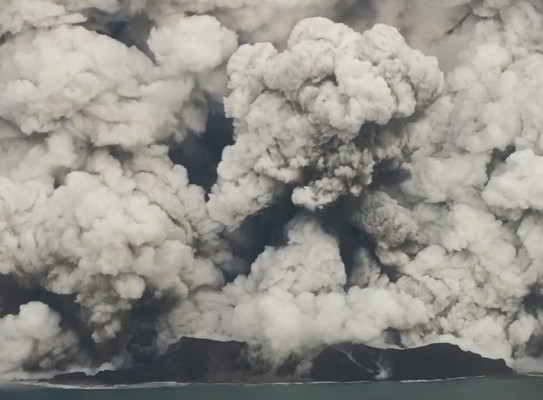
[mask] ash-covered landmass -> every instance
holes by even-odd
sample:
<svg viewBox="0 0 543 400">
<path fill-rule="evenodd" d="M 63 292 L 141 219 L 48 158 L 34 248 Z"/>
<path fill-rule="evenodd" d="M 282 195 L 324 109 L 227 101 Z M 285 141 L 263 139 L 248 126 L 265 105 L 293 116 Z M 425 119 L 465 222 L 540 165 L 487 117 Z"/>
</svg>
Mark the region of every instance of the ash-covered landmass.
<svg viewBox="0 0 543 400">
<path fill-rule="evenodd" d="M 68 371 L 126 367 L 155 359 L 185 336 L 246 342 L 251 357 L 273 369 L 331 344 L 354 343 L 387 348 L 409 348 L 443 341 L 490 358 L 501 358 L 519 371 L 543 371 L 543 183 L 543 113 L 543 7 L 538 0 L 83 0 L 0 0 L 0 377 L 22 378 Z"/>
</svg>

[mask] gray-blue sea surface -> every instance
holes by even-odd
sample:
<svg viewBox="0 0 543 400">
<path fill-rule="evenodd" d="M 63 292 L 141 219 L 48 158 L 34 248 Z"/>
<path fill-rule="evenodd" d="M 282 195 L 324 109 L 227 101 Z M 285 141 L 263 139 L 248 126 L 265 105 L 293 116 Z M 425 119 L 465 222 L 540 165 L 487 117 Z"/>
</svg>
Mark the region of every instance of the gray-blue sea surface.
<svg viewBox="0 0 543 400">
<path fill-rule="evenodd" d="M 326 400 L 330 399 L 347 400 L 351 399 L 364 400 L 480 400 L 543 400 L 543 377 L 535 376 L 520 376 L 509 378 L 478 378 L 425 382 L 405 382 L 359 383 L 286 384 L 264 385 L 201 385 L 106 388 L 92 388 L 94 389 L 48 387 L 33 385 L 3 385 L 0 389 L 0 400 L 210 400 L 216 399 L 225 400 L 303 400 Z"/>
</svg>

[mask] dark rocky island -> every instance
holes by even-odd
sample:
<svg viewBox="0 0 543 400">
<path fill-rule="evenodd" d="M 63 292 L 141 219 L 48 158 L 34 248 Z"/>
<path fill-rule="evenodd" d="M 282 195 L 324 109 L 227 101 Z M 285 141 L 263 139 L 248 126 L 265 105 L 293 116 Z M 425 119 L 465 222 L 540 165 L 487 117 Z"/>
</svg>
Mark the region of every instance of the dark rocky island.
<svg viewBox="0 0 543 400">
<path fill-rule="evenodd" d="M 391 380 L 395 381 L 444 379 L 488 375 L 514 374 L 502 359 L 488 359 L 474 353 L 461 350 L 458 346 L 445 343 L 439 343 L 411 349 L 380 349 L 358 344 L 344 344 L 329 346 L 324 349 L 314 358 L 310 375 L 314 381 L 340 381 L 345 382 L 354 381 Z"/>
<path fill-rule="evenodd" d="M 47 382 L 59 384 L 94 385 L 137 384 L 151 382 L 238 383 L 254 383 L 306 381 L 336 381 L 340 382 L 390 380 L 426 380 L 488 375 L 509 375 L 515 373 L 501 360 L 487 359 L 477 354 L 461 350 L 458 346 L 444 343 L 409 349 L 380 349 L 359 344 L 345 343 L 324 347 L 316 356 L 311 358 L 311 368 L 298 368 L 303 360 L 294 357 L 290 358 L 284 365 L 272 371 L 258 365 L 249 354 L 247 343 L 232 341 L 217 341 L 185 337 L 170 347 L 166 353 L 147 364 L 124 369 L 102 371 L 92 376 L 81 373 L 62 374 Z"/>
</svg>

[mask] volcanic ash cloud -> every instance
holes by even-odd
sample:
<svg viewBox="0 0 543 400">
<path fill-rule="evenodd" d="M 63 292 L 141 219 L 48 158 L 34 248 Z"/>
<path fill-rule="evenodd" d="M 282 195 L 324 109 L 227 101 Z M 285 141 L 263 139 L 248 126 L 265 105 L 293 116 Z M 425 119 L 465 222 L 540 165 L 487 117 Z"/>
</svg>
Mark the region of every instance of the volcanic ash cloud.
<svg viewBox="0 0 543 400">
<path fill-rule="evenodd" d="M 258 357 L 275 366 L 294 353 L 303 356 L 325 344 L 352 341 L 379 346 L 408 347 L 446 341 L 490 357 L 502 357 L 516 366 L 540 364 L 543 315 L 542 191 L 543 143 L 540 136 L 543 63 L 543 8 L 538 0 L 336 0 L 228 0 L 102 1 L 4 0 L 0 9 L 0 338 L 0 375 L 15 377 L 34 372 L 53 374 L 56 369 L 124 366 L 148 360 L 184 335 L 247 341 Z"/>
<path fill-rule="evenodd" d="M 242 45 L 228 62 L 229 88 L 233 91 L 225 100 L 226 114 L 234 119 L 236 142 L 225 149 L 222 160 L 218 167 L 218 181 L 210 196 L 209 208 L 213 217 L 227 225 L 233 225 L 270 204 L 283 184 L 295 185 L 292 201 L 311 210 L 324 207 L 346 194 L 359 195 L 371 181 L 374 168 L 385 161 L 400 165 L 403 141 L 400 133 L 372 137 L 362 127 L 366 124 L 385 125 L 394 119 L 404 119 L 427 106 L 439 95 L 443 87 L 443 77 L 436 60 L 408 47 L 402 37 L 394 28 L 379 24 L 362 35 L 341 24 L 335 24 L 325 18 L 303 20 L 293 30 L 287 43 L 287 49 L 280 53 L 270 44 Z"/>
</svg>

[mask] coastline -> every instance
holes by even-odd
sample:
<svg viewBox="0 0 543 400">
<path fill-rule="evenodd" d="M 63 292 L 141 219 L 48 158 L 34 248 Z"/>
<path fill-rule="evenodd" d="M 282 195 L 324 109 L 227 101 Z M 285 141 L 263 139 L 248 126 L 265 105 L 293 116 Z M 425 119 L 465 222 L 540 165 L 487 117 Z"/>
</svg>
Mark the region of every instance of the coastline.
<svg viewBox="0 0 543 400">
<path fill-rule="evenodd" d="M 120 400 L 124 399 L 139 400 L 159 399 L 164 400 L 177 400 L 181 398 L 188 398 L 192 400 L 209 400 L 213 399 L 228 400 L 250 399 L 269 400 L 283 399 L 302 400 L 306 399 L 317 400 L 328 400 L 340 398 L 344 400 L 358 400 L 365 397 L 374 400 L 389 400 L 401 398 L 403 400 L 444 400 L 477 399 L 508 400 L 515 398 L 526 400 L 539 400 L 543 389 L 543 376 L 518 375 L 511 377 L 475 377 L 428 381 L 392 382 L 327 382 L 288 384 L 179 384 L 137 385 L 132 385 L 113 387 L 70 387 L 46 386 L 42 383 L 11 385 L 8 389 L 0 384 L 0 398 L 14 400 Z"/>
</svg>

